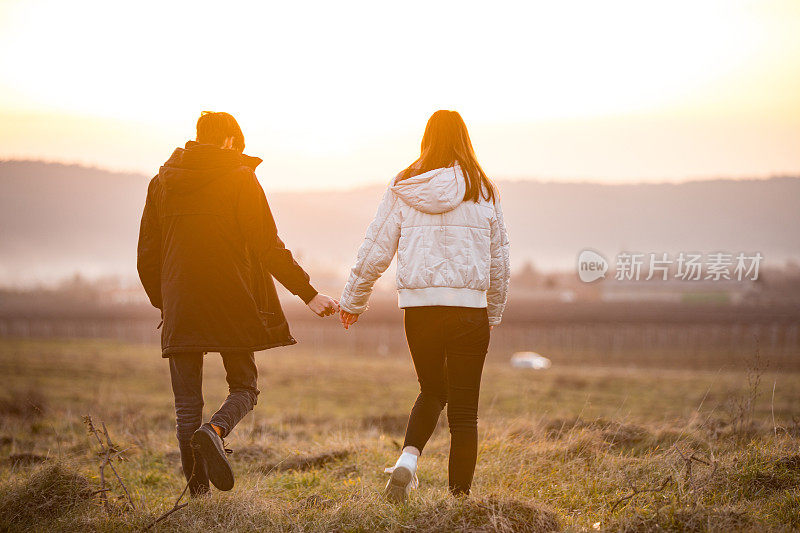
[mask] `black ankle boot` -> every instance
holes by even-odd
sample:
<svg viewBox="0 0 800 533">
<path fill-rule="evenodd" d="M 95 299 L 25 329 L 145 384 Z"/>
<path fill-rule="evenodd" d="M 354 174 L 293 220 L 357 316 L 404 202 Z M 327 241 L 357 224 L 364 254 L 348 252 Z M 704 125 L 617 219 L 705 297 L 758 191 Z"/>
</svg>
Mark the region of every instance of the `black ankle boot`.
<svg viewBox="0 0 800 533">
<path fill-rule="evenodd" d="M 227 458 L 227 454 L 233 451 L 226 449 L 222 440 L 210 423 L 205 423 L 193 434 L 191 442 L 196 454 L 202 457 L 206 467 L 208 477 L 217 489 L 225 491 L 231 490 L 234 485 L 234 475 L 230 464 Z"/>
</svg>

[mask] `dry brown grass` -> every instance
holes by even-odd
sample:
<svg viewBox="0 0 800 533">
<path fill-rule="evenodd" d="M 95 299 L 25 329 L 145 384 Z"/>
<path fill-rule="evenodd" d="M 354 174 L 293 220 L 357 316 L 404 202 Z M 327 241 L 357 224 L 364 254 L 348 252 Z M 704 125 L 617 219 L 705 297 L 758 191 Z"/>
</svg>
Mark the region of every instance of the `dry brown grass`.
<svg viewBox="0 0 800 533">
<path fill-rule="evenodd" d="M 406 357 L 360 358 L 311 353 L 295 348 L 259 356 L 262 394 L 255 412 L 243 420 L 229 440 L 237 482 L 234 490 L 193 501 L 154 527 L 155 531 L 596 531 L 786 531 L 800 527 L 800 449 L 792 425 L 800 400 L 800 375 L 765 375 L 765 382 L 777 383 L 775 398 L 759 395 L 747 406 L 751 415 L 746 432 L 727 415 L 731 399 L 753 393 L 745 372 L 556 367 L 546 372 L 522 372 L 496 363 L 486 366 L 480 416 L 480 451 L 472 498 L 455 500 L 446 492 L 447 428 L 443 421 L 420 461 L 421 487 L 405 506 L 390 505 L 379 495 L 386 479 L 382 469 L 394 461 L 415 390 L 414 374 Z M 152 348 L 95 341 L 71 342 L 0 341 L 0 370 L 10 377 L 9 389 L 39 396 L 43 410 L 25 412 L 15 408 L 0 414 L 0 531 L 123 531 L 140 529 L 170 509 L 183 485 L 176 451 L 166 364 Z M 129 461 L 113 463 L 131 492 L 135 510 L 125 503 L 125 493 L 112 477 L 108 480 L 110 512 L 105 512 L 98 493 L 97 448 L 92 449 L 79 415 L 88 412 L 106 423 L 118 449 L 125 449 Z M 206 375 L 206 406 L 213 407 L 225 392 L 220 362 L 209 356 Z M 8 404 L 25 405 L 25 401 L 8 394 Z"/>
<path fill-rule="evenodd" d="M 52 462 L 32 470 L 25 476 L 4 484 L 3 489 L 0 493 L 0 530 L 22 530 L 39 526 L 43 521 L 58 522 L 81 510 L 85 512 L 89 510 L 87 505 L 94 494 L 88 479 L 71 468 L 59 462 Z"/>
</svg>

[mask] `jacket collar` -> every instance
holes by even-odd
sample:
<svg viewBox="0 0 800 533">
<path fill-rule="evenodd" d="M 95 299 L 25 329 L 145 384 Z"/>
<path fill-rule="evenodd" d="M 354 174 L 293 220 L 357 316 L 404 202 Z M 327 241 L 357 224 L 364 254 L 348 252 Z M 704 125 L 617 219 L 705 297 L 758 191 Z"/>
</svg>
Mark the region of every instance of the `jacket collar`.
<svg viewBox="0 0 800 533">
<path fill-rule="evenodd" d="M 195 141 L 188 141 L 183 148 L 178 147 L 159 170 L 159 178 L 166 190 L 171 191 L 189 191 L 194 190 L 226 175 L 231 171 L 244 166 L 254 170 L 263 161 L 259 158 L 250 156 L 231 150 L 208 144 L 202 144 Z"/>
</svg>

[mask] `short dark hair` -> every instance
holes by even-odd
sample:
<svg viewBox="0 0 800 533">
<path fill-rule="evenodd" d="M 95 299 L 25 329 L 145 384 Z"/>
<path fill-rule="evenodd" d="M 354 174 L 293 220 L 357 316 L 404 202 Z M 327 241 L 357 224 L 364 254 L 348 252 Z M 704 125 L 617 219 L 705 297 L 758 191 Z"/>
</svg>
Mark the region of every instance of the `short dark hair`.
<svg viewBox="0 0 800 533">
<path fill-rule="evenodd" d="M 205 144 L 211 144 L 219 146 L 223 145 L 226 139 L 230 137 L 234 138 L 233 148 L 241 152 L 243 151 L 245 146 L 243 133 L 238 123 L 234 117 L 228 113 L 222 112 L 203 111 L 198 119 L 196 126 L 196 136 L 197 142 Z"/>
</svg>

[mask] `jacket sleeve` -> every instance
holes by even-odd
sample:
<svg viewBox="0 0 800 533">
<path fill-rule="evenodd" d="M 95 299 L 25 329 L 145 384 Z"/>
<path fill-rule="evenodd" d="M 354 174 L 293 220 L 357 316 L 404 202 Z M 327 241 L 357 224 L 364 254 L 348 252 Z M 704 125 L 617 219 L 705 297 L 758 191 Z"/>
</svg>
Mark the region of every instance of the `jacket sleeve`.
<svg viewBox="0 0 800 533">
<path fill-rule="evenodd" d="M 501 324 L 502 314 L 506 305 L 510 274 L 510 245 L 499 199 L 495 200 L 495 216 L 492 221 L 491 230 L 490 286 L 487 296 L 487 308 L 490 325 L 495 326 Z"/>
<path fill-rule="evenodd" d="M 245 178 L 239 194 L 237 212 L 238 223 L 249 248 L 254 252 L 269 273 L 291 292 L 299 297 L 306 303 L 310 302 L 318 293 L 310 283 L 310 277 L 294 259 L 292 254 L 278 236 L 275 222 L 262 187 L 252 171 Z"/>
<path fill-rule="evenodd" d="M 361 314 L 366 310 L 368 301 L 374 284 L 377 280 L 388 267 L 397 251 L 401 228 L 399 199 L 389 187 L 378 208 L 376 216 L 368 228 L 365 238 L 358 251 L 356 260 L 340 299 L 340 308 L 354 314 Z"/>
<path fill-rule="evenodd" d="M 143 286 L 152 305 L 158 309 L 162 309 L 161 279 L 161 223 L 158 211 L 156 193 L 157 181 L 155 177 L 149 184 L 147 196 L 140 226 L 137 253 L 137 269 Z"/>
</svg>

